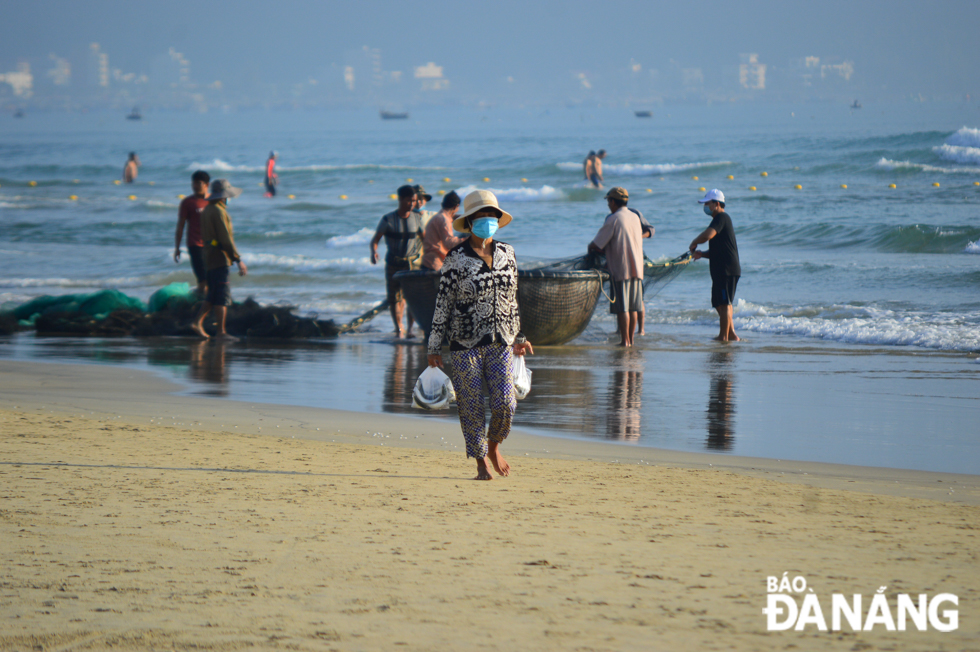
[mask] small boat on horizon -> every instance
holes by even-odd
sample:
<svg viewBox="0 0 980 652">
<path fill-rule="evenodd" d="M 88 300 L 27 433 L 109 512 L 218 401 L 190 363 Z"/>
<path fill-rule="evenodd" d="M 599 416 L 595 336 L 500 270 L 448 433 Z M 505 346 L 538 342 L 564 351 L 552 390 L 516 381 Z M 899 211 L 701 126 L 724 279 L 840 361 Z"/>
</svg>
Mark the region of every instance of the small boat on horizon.
<svg viewBox="0 0 980 652">
<path fill-rule="evenodd" d="M 126 117 L 127 120 L 141 120 L 142 118 L 141 111 L 140 113 L 139 107 L 134 107 L 130 113 Z"/>
<path fill-rule="evenodd" d="M 18 108 L 17 108 L 13 114 L 14 119 L 15 118 L 23 118 L 25 114 L 24 113 L 22 109 Z"/>
<path fill-rule="evenodd" d="M 653 116 L 652 111 L 648 110 L 638 110 L 634 112 L 635 116 L 639 118 L 649 118 Z"/>
<path fill-rule="evenodd" d="M 408 112 L 394 112 L 386 111 L 382 110 L 380 113 L 381 119 L 388 120 L 407 119 L 409 116 Z"/>
<path fill-rule="evenodd" d="M 862 108 L 862 107 L 861 103 L 857 100 L 856 99 L 850 107 L 852 109 L 858 109 Z"/>
</svg>

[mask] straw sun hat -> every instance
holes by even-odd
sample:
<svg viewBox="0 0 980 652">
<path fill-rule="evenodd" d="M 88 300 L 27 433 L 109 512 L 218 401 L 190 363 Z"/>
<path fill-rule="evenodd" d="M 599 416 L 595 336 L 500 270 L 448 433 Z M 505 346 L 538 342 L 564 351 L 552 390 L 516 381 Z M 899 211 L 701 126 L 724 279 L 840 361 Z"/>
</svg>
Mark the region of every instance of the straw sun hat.
<svg viewBox="0 0 980 652">
<path fill-rule="evenodd" d="M 453 229 L 461 233 L 470 233 L 470 229 L 465 224 L 466 218 L 483 209 L 488 208 L 494 208 L 501 212 L 498 222 L 498 227 L 501 228 L 512 222 L 512 215 L 500 209 L 496 197 L 492 192 L 485 190 L 476 190 L 466 195 L 463 201 L 463 213 L 453 221 Z"/>
</svg>

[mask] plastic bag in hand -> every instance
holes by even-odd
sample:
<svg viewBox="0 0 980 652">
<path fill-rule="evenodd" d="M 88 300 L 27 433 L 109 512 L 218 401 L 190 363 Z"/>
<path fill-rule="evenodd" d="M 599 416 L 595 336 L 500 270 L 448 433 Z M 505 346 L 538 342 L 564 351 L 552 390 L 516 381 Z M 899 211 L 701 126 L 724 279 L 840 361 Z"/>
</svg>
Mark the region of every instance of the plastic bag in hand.
<svg viewBox="0 0 980 652">
<path fill-rule="evenodd" d="M 529 393 L 531 389 L 531 379 L 532 371 L 526 367 L 524 356 L 515 356 L 513 367 L 513 379 L 516 398 L 519 400 L 524 399 Z"/>
<path fill-rule="evenodd" d="M 418 408 L 428 410 L 437 410 L 448 409 L 451 403 L 455 402 L 456 398 L 455 393 L 451 379 L 438 367 L 427 367 L 418 378 L 413 393 L 413 405 Z"/>
</svg>

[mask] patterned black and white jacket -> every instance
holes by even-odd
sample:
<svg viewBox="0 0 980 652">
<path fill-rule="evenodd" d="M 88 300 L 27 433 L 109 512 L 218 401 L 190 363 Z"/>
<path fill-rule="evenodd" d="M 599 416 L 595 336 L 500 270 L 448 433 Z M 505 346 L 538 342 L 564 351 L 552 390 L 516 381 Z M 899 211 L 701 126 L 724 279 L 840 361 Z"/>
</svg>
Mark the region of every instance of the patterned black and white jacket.
<svg viewBox="0 0 980 652">
<path fill-rule="evenodd" d="M 511 346 L 520 332 L 520 316 L 517 298 L 517 265 L 513 247 L 503 242 L 492 241 L 492 269 L 477 255 L 467 240 L 450 251 L 444 262 L 428 344 L 428 353 L 439 354 L 447 330 L 451 350 L 468 349 L 500 341 Z"/>
</svg>

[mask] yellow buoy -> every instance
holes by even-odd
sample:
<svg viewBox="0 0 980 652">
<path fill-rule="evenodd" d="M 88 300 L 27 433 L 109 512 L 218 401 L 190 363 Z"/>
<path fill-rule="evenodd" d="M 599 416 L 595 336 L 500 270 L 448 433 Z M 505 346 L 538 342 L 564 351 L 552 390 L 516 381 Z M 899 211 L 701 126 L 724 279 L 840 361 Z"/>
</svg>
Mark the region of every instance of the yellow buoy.
<svg viewBox="0 0 980 652">
<path fill-rule="evenodd" d="M 938 182 L 934 182 L 932 185 L 935 187 L 940 187 L 940 183 Z"/>
<path fill-rule="evenodd" d="M 528 182 L 527 178 L 521 178 L 522 183 L 526 183 Z"/>
<path fill-rule="evenodd" d="M 37 185 L 37 181 L 28 181 L 27 184 L 28 185 L 33 188 L 33 187 Z"/>
<path fill-rule="evenodd" d="M 407 178 L 406 181 L 406 183 L 412 183 L 413 181 L 413 179 L 411 178 Z"/>
<path fill-rule="evenodd" d="M 133 195 L 129 195 L 128 198 L 129 200 L 134 201 L 137 199 L 137 196 Z"/>
<path fill-rule="evenodd" d="M 847 189 L 847 184 L 841 184 L 840 188 L 841 187 L 843 189 Z"/>
<path fill-rule="evenodd" d="M 443 180 L 444 183 L 448 183 L 451 182 L 451 179 L 448 177 L 444 177 Z"/>
<path fill-rule="evenodd" d="M 652 189 L 648 188 L 647 187 L 646 192 L 651 193 L 652 193 Z"/>
<path fill-rule="evenodd" d="M 368 180 L 369 185 L 370 184 L 372 184 L 375 182 L 372 180 Z"/>
<path fill-rule="evenodd" d="M 734 177 L 733 175 L 729 175 L 728 174 L 727 179 L 732 180 L 734 179 Z"/>
<path fill-rule="evenodd" d="M 73 179 L 73 183 L 76 184 L 80 183 L 81 182 L 77 179 Z"/>
<path fill-rule="evenodd" d="M 112 182 L 116 185 L 120 185 L 121 181 L 117 179 Z"/>
<path fill-rule="evenodd" d="M 706 188 L 704 187 L 699 187 L 699 191 L 704 192 L 706 191 Z"/>
<path fill-rule="evenodd" d="M 397 200 L 398 198 L 399 197 L 395 194 L 390 194 L 389 197 L 389 199 L 393 200 Z"/>
<path fill-rule="evenodd" d="M 660 177 L 659 180 L 664 181 L 665 179 L 665 177 Z"/>
<path fill-rule="evenodd" d="M 889 188 L 893 189 L 897 188 L 897 185 L 893 183 L 891 184 L 889 184 Z"/>
<path fill-rule="evenodd" d="M 800 190 L 802 189 L 802 185 L 798 184 L 797 183 L 794 187 L 795 189 Z"/>
<path fill-rule="evenodd" d="M 756 187 L 754 186 L 750 186 L 748 189 L 751 191 L 756 191 Z"/>
<path fill-rule="evenodd" d="M 338 197 L 342 200 L 346 200 L 348 198 L 347 195 L 346 195 L 343 194 Z"/>
<path fill-rule="evenodd" d="M 293 194 L 287 195 L 288 199 L 295 199 L 295 195 Z"/>
<path fill-rule="evenodd" d="M 150 181 L 149 183 L 148 181 L 148 185 L 153 186 L 155 185 L 155 182 L 154 181 Z"/>
<path fill-rule="evenodd" d="M 185 196 L 184 194 L 179 194 L 178 193 L 177 198 L 182 200 L 183 198 L 184 200 Z"/>
<path fill-rule="evenodd" d="M 767 177 L 768 175 L 768 173 L 764 171 L 760 173 L 761 178 L 762 177 Z"/>
<path fill-rule="evenodd" d="M 980 186 L 980 181 L 977 181 L 973 182 L 973 185 L 978 186 Z"/>
<path fill-rule="evenodd" d="M 437 191 L 438 196 L 439 195 L 445 195 L 446 193 L 446 191 L 442 189 L 441 189 Z"/>
<path fill-rule="evenodd" d="M 78 197 L 77 195 L 70 195 L 68 200 L 75 201 L 79 198 Z"/>
<path fill-rule="evenodd" d="M 692 180 L 699 180 L 699 177 L 697 176 L 692 176 Z"/>
<path fill-rule="evenodd" d="M 489 182 L 491 178 L 485 177 L 483 178 L 483 182 Z"/>
</svg>

